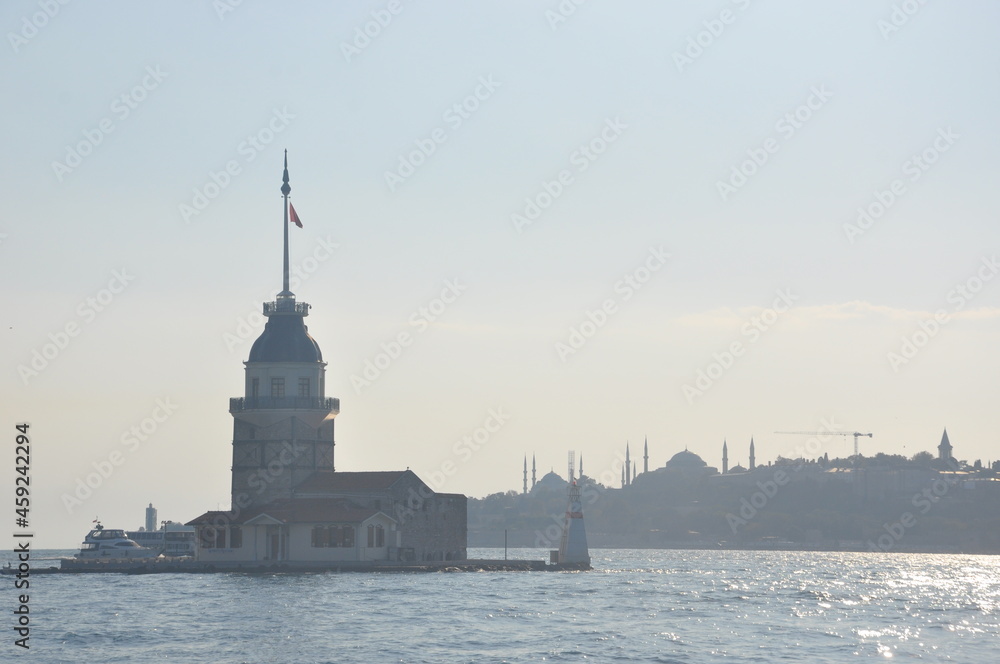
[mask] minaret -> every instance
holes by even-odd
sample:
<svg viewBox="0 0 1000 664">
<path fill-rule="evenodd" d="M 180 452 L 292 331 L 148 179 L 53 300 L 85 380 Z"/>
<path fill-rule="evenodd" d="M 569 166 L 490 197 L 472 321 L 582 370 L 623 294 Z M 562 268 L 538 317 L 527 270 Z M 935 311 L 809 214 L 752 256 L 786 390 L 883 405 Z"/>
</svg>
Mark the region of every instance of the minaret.
<svg viewBox="0 0 1000 664">
<path fill-rule="evenodd" d="M 749 451 L 749 470 L 754 470 L 756 465 L 755 462 L 755 447 L 753 437 L 751 439 Z"/>
<path fill-rule="evenodd" d="M 633 484 L 635 480 L 637 475 L 638 462 L 633 467 L 632 482 Z"/>
<path fill-rule="evenodd" d="M 722 473 L 725 474 L 728 472 L 728 452 L 726 440 L 724 438 L 724 443 L 722 453 Z"/>
<path fill-rule="evenodd" d="M 532 466 L 532 480 L 531 485 L 532 491 L 536 484 L 536 466 L 535 455 L 533 455 Z"/>
<path fill-rule="evenodd" d="M 579 463 L 579 476 L 581 479 L 584 475 L 583 470 L 583 457 L 581 452 Z"/>
<path fill-rule="evenodd" d="M 245 509 L 278 499 L 292 497 L 294 488 L 315 471 L 334 471 L 334 418 L 339 412 L 339 399 L 325 397 L 325 364 L 319 346 L 309 334 L 304 321 L 310 307 L 305 303 L 297 303 L 289 287 L 288 252 L 289 197 L 290 190 L 286 151 L 282 187 L 284 218 L 283 288 L 274 301 L 263 303 L 263 314 L 268 319 L 264 329 L 251 348 L 245 367 L 245 392 L 243 397 L 230 399 L 230 412 L 234 418 L 232 481 L 232 510 Z"/>
<path fill-rule="evenodd" d="M 523 493 L 526 494 L 528 490 L 527 481 L 527 461 L 526 454 L 524 458 L 523 475 Z"/>
<path fill-rule="evenodd" d="M 644 463 L 643 465 L 644 469 L 644 473 L 648 473 L 648 438 L 644 438 L 644 453 L 643 457 Z"/>
<path fill-rule="evenodd" d="M 949 461 L 952 457 L 952 446 L 949 440 L 946 428 L 945 427 L 941 441 L 938 447 L 938 459 L 942 461 Z"/>
<path fill-rule="evenodd" d="M 631 466 L 629 450 L 629 445 L 627 441 L 626 449 L 625 472 L 625 485 L 628 486 L 631 482 Z"/>
</svg>

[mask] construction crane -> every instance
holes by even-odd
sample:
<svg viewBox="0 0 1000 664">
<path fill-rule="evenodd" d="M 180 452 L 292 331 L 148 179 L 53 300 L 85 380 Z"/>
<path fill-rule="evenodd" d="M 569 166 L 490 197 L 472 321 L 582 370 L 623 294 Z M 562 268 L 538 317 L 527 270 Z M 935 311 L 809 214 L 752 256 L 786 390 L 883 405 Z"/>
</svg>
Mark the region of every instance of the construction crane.
<svg viewBox="0 0 1000 664">
<path fill-rule="evenodd" d="M 824 431 L 818 432 L 810 432 L 796 431 L 792 432 L 774 432 L 778 434 L 815 435 L 815 436 L 830 435 L 854 436 L 854 456 L 858 456 L 859 452 L 858 441 L 858 437 L 867 437 L 871 438 L 873 435 L 872 433 L 850 432 Z"/>
</svg>

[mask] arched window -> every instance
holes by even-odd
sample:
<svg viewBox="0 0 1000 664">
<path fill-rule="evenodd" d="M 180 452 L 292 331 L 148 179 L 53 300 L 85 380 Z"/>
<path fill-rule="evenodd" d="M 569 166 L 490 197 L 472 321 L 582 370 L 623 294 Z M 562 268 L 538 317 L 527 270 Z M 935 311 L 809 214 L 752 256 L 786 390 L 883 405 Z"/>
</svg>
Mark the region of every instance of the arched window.
<svg viewBox="0 0 1000 664">
<path fill-rule="evenodd" d="M 379 548 L 384 546 L 384 529 L 382 525 L 378 524 L 372 524 L 368 526 L 368 548 Z"/>
</svg>

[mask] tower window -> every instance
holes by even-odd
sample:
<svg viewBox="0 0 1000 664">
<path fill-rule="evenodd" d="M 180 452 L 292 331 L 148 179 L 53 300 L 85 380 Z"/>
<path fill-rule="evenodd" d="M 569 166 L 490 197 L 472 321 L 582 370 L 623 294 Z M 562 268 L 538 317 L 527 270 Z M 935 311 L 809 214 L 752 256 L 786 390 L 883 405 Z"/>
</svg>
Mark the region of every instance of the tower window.
<svg viewBox="0 0 1000 664">
<path fill-rule="evenodd" d="M 283 398 L 285 395 L 285 382 L 283 377 L 281 378 L 271 378 L 271 398 Z"/>
<path fill-rule="evenodd" d="M 298 384 L 298 397 L 310 397 L 310 379 L 307 377 L 299 377 Z"/>
<path fill-rule="evenodd" d="M 251 381 L 251 392 L 250 396 L 253 398 L 257 398 L 259 395 L 259 378 L 255 377 Z"/>
</svg>

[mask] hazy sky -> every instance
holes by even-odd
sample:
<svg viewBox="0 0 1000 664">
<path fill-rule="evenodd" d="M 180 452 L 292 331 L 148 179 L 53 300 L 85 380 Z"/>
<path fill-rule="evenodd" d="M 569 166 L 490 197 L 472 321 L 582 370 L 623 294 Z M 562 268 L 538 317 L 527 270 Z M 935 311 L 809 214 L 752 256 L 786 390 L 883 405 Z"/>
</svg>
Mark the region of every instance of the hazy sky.
<svg viewBox="0 0 1000 664">
<path fill-rule="evenodd" d="M 0 399 L 12 468 L 15 422 L 31 422 L 32 521 L 37 546 L 76 546 L 96 515 L 113 527 L 138 527 L 150 501 L 164 518 L 184 521 L 229 503 L 232 424 L 227 399 L 243 394 L 243 362 L 262 325 L 259 305 L 281 289 L 281 150 L 288 148 L 293 200 L 305 228 L 290 228 L 294 292 L 314 309 L 306 322 L 327 360 L 327 395 L 341 398 L 335 465 L 341 470 L 413 469 L 443 490 L 476 496 L 521 487 L 521 459 L 535 453 L 541 472 L 565 470 L 567 450 L 582 452 L 588 475 L 617 477 L 617 454 L 648 436 L 652 468 L 687 446 L 718 467 L 724 438 L 733 463 L 746 464 L 746 445 L 755 437 L 758 462 L 789 455 L 806 439 L 773 432 L 823 429 L 874 432 L 861 449 L 910 455 L 935 448 L 946 425 L 959 459 L 999 459 L 1000 201 L 997 197 L 1000 6 L 992 2 L 582 2 L 274 2 L 68 3 L 13 0 L 2 4 L 5 151 L 0 246 L 6 322 Z M 851 438 L 832 437 L 819 452 L 849 455 Z M 2 495 L 13 496 L 8 468 Z"/>
</svg>

